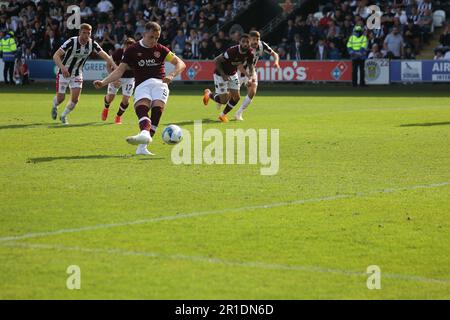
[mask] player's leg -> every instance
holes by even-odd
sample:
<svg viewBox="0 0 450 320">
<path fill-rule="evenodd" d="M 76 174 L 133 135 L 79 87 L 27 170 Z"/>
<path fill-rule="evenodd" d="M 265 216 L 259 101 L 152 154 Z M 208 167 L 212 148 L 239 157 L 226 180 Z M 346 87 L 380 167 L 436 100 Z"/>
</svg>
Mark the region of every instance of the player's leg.
<svg viewBox="0 0 450 320">
<path fill-rule="evenodd" d="M 153 102 L 151 108 L 151 130 L 150 132 L 153 137 L 157 129 L 160 122 L 161 117 L 165 107 L 168 101 L 170 91 L 166 83 L 158 83 L 160 84 L 155 84 L 153 88 L 151 93 Z"/>
<path fill-rule="evenodd" d="M 236 120 L 241 121 L 243 120 L 242 114 L 247 107 L 249 106 L 252 101 L 252 100 L 256 94 L 258 86 L 258 82 L 256 78 L 247 82 L 247 96 L 245 97 L 243 102 L 241 106 L 237 112 L 235 116 Z"/>
<path fill-rule="evenodd" d="M 62 124 L 68 124 L 67 116 L 70 113 L 74 110 L 79 100 L 82 89 L 82 85 L 83 81 L 82 77 L 78 76 L 70 78 L 69 87 L 71 92 L 71 96 L 70 99 L 66 105 L 65 109 L 62 113 L 60 117 Z"/>
<path fill-rule="evenodd" d="M 229 95 L 228 90 L 227 81 L 224 81 L 222 77 L 218 75 L 214 74 L 215 93 L 212 93 L 209 89 L 205 89 L 204 92 L 203 102 L 205 106 L 207 105 L 210 99 L 213 99 L 216 103 L 221 104 L 225 104 L 227 103 L 229 99 Z"/>
<path fill-rule="evenodd" d="M 106 121 L 107 119 L 108 114 L 110 105 L 113 101 L 117 93 L 118 89 L 118 88 L 115 87 L 113 83 L 109 83 L 107 89 L 107 93 L 104 97 L 104 107 L 102 111 L 101 117 L 102 121 Z"/>
<path fill-rule="evenodd" d="M 222 122 L 228 122 L 227 114 L 236 106 L 240 99 L 240 85 L 239 78 L 237 74 L 236 74 L 231 77 L 227 84 L 229 91 L 230 97 L 226 104 L 225 108 L 219 116 L 219 120 Z"/>
<path fill-rule="evenodd" d="M 152 87 L 151 79 L 150 79 L 140 84 L 136 87 L 134 108 L 138 119 L 138 123 L 140 131 L 137 135 L 127 137 L 126 140 L 129 143 L 133 145 L 138 145 L 138 150 L 137 148 L 136 154 L 150 154 L 146 148 L 149 143 L 153 140 L 150 134 L 151 125 L 151 121 L 149 116 L 149 112 L 151 107 L 152 99 L 151 91 Z"/>
<path fill-rule="evenodd" d="M 122 124 L 121 118 L 122 116 L 125 112 L 129 105 L 130 96 L 122 95 L 122 99 L 115 117 L 115 121 L 114 119 L 115 124 Z"/>
<path fill-rule="evenodd" d="M 58 74 L 57 73 L 56 84 L 56 94 L 54 98 L 53 99 L 51 111 L 51 116 L 53 120 L 57 120 L 58 106 L 64 101 L 65 97 L 65 94 L 68 83 L 68 82 L 62 75 Z"/>
<path fill-rule="evenodd" d="M 117 124 L 121 124 L 121 118 L 124 113 L 128 107 L 129 105 L 129 101 L 134 89 L 134 78 L 130 78 L 132 79 L 123 79 L 121 86 L 122 86 L 122 100 L 120 104 L 119 109 L 116 115 L 115 119 L 115 123 Z"/>
</svg>

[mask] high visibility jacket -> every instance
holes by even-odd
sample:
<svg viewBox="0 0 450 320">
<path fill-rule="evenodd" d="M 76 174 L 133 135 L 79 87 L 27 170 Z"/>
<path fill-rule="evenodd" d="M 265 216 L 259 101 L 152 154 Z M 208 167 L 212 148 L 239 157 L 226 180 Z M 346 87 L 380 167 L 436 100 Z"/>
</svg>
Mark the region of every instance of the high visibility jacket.
<svg viewBox="0 0 450 320">
<path fill-rule="evenodd" d="M 3 56 L 3 60 L 4 62 L 15 61 L 15 55 L 17 50 L 17 46 L 15 41 L 13 37 L 12 37 L 8 35 L 1 39 L 1 46 L 0 46 Z"/>
<path fill-rule="evenodd" d="M 367 49 L 368 44 L 367 37 L 363 35 L 359 37 L 355 36 L 357 35 L 352 35 L 349 39 L 347 43 L 347 48 L 350 55 L 357 53 L 359 53 L 363 56 L 365 56 Z"/>
</svg>

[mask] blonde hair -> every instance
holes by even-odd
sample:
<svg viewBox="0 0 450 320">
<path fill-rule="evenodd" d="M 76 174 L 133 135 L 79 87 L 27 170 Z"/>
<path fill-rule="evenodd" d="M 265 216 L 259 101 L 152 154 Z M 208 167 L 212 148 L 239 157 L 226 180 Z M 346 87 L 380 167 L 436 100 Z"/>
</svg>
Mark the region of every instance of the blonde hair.
<svg viewBox="0 0 450 320">
<path fill-rule="evenodd" d="M 92 30 L 92 26 L 91 25 L 87 23 L 84 23 L 80 25 L 80 31 L 83 30 L 87 30 L 91 31 Z"/>
</svg>

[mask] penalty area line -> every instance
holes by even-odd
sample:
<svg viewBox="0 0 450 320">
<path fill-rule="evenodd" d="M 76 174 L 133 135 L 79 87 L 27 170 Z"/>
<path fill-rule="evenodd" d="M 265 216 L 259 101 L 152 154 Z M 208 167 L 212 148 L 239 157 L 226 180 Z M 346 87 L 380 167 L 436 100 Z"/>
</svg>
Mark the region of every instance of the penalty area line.
<svg viewBox="0 0 450 320">
<path fill-rule="evenodd" d="M 307 199 L 303 199 L 265 204 L 213 210 L 202 211 L 187 213 L 182 213 L 158 217 L 137 220 L 114 223 L 93 225 L 76 228 L 70 228 L 51 231 L 33 233 L 29 233 L 21 235 L 0 237 L 0 242 L 16 241 L 34 238 L 40 238 L 49 236 L 90 231 L 137 225 L 145 224 L 163 221 L 167 221 L 191 218 L 212 215 L 219 215 L 229 213 L 263 209 L 269 209 L 288 206 L 339 200 L 340 199 L 345 199 L 363 197 L 381 194 L 387 194 L 422 189 L 427 189 L 450 186 L 450 182 L 442 182 L 425 185 L 418 185 L 396 188 L 388 188 L 366 192 L 361 192 L 350 194 L 346 194 Z"/>
<path fill-rule="evenodd" d="M 230 260 L 214 257 L 210 257 L 179 254 L 168 254 L 155 252 L 139 251 L 133 251 L 114 248 L 94 248 L 72 247 L 59 245 L 39 244 L 31 244 L 23 243 L 9 242 L 0 244 L 0 246 L 6 247 L 30 249 L 33 250 L 51 250 L 71 252 L 77 252 L 91 254 L 100 254 L 139 257 L 144 257 L 157 259 L 174 260 L 181 260 L 198 263 L 206 263 L 234 267 L 255 268 L 260 269 L 280 271 L 296 271 L 320 274 L 332 274 L 349 277 L 369 277 L 368 273 L 341 269 L 307 265 L 292 265 L 286 264 L 268 263 L 257 261 L 248 261 Z M 380 276 L 384 279 L 389 279 L 425 283 L 450 284 L 450 279 L 438 279 L 419 276 L 383 272 Z"/>
</svg>

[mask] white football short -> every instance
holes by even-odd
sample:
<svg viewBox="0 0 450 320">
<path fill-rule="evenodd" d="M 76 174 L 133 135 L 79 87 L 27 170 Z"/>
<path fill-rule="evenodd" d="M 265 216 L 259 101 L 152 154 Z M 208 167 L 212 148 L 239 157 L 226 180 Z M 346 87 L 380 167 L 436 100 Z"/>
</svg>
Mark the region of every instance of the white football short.
<svg viewBox="0 0 450 320">
<path fill-rule="evenodd" d="M 229 89 L 235 90 L 239 90 L 240 88 L 240 82 L 238 73 L 233 74 L 235 75 L 229 76 L 230 80 L 226 81 L 220 76 L 214 73 L 214 77 L 215 91 L 216 93 L 221 94 L 227 93 Z"/>
<path fill-rule="evenodd" d="M 133 78 L 122 78 L 118 81 L 120 81 L 120 87 L 115 87 L 113 83 L 109 83 L 108 86 L 107 93 L 109 94 L 116 95 L 119 89 L 120 88 L 121 88 L 123 97 L 124 96 L 132 96 L 134 87 L 135 85 L 135 79 Z"/>
<path fill-rule="evenodd" d="M 242 85 L 246 85 L 246 87 L 249 80 L 249 78 L 247 76 L 241 75 L 243 74 L 239 72 L 239 78 L 241 87 Z M 251 81 L 257 85 L 258 85 L 258 77 L 256 72 L 255 72 L 253 77 L 250 80 Z"/>
<path fill-rule="evenodd" d="M 163 101 L 165 105 L 168 101 L 169 93 L 169 89 L 167 83 L 163 83 L 161 79 L 151 78 L 139 84 L 136 88 L 134 94 L 134 99 L 135 103 L 144 98 L 148 99 L 152 101 L 159 100 Z"/>
<path fill-rule="evenodd" d="M 83 80 L 83 79 L 82 75 L 76 76 L 71 76 L 67 78 L 65 77 L 61 74 L 57 74 L 56 77 L 56 89 L 57 93 L 65 94 L 67 87 L 71 89 L 78 88 L 82 88 Z"/>
</svg>

